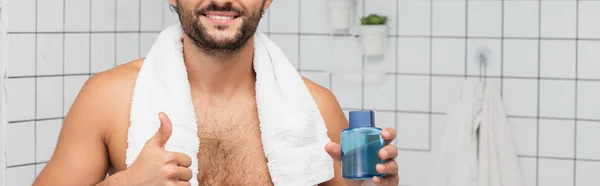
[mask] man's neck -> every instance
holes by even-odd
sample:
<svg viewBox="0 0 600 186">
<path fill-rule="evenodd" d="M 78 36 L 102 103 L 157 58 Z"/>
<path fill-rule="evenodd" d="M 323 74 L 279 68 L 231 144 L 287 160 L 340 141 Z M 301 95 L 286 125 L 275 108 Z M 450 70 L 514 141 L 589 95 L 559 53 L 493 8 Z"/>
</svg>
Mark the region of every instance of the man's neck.
<svg viewBox="0 0 600 186">
<path fill-rule="evenodd" d="M 190 38 L 184 35 L 183 42 L 183 46 L 184 59 L 187 69 L 192 91 L 204 95 L 215 96 L 226 99 L 240 93 L 254 92 L 255 76 L 253 66 L 253 56 L 254 50 L 252 37 L 244 47 L 234 54 L 225 58 L 221 58 L 208 55 L 199 49 Z"/>
</svg>

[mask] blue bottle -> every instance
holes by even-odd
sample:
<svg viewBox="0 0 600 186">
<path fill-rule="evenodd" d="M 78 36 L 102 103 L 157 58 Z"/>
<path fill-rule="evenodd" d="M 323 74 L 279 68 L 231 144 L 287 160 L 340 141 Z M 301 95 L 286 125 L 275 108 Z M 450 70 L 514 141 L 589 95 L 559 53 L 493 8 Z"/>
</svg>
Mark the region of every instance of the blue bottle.
<svg viewBox="0 0 600 186">
<path fill-rule="evenodd" d="M 375 127 L 374 111 L 365 110 L 361 111 L 349 111 L 349 128 L 345 129 L 341 132 L 342 169 L 343 178 L 357 180 L 366 180 L 376 176 L 382 177 L 385 174 L 378 173 L 376 169 L 376 165 L 385 162 L 378 156 L 379 152 L 385 145 L 384 139 L 381 136 L 382 129 Z"/>
</svg>

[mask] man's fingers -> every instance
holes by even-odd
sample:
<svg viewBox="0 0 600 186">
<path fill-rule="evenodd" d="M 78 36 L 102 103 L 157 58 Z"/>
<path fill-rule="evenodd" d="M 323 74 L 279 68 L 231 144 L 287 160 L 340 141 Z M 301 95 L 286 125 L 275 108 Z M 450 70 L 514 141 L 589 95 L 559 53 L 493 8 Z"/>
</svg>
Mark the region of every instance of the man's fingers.
<svg viewBox="0 0 600 186">
<path fill-rule="evenodd" d="M 386 128 L 382 131 L 381 135 L 384 140 L 386 145 L 390 144 L 396 137 L 396 131 L 392 128 Z"/>
<path fill-rule="evenodd" d="M 175 185 L 178 186 L 191 186 L 191 183 L 188 181 L 177 181 Z"/>
<path fill-rule="evenodd" d="M 171 152 L 174 158 L 173 159 L 174 163 L 178 165 L 176 166 L 187 167 L 191 166 L 192 161 L 190 157 L 186 154 L 177 152 Z"/>
<path fill-rule="evenodd" d="M 398 153 L 398 152 L 397 148 L 393 145 L 387 145 L 379 151 L 379 155 L 380 159 L 385 160 L 391 159 L 395 159 L 397 157 Z"/>
<path fill-rule="evenodd" d="M 331 142 L 329 142 L 325 147 L 326 152 L 336 161 L 341 161 L 341 146 L 338 144 Z"/>
<path fill-rule="evenodd" d="M 375 176 L 372 180 L 375 185 L 380 186 L 398 185 L 399 183 L 399 176 L 396 174 L 392 175 L 389 175 L 382 178 L 380 177 Z"/>
<path fill-rule="evenodd" d="M 161 112 L 159 115 L 160 122 L 160 126 L 158 130 L 153 137 L 153 143 L 154 143 L 160 147 L 163 148 L 170 137 L 172 132 L 172 124 L 168 117 L 165 113 Z"/>
<path fill-rule="evenodd" d="M 377 164 L 376 167 L 376 169 L 378 173 L 393 174 L 397 174 L 398 172 L 398 167 L 395 161 L 393 160 L 380 164 Z"/>
<path fill-rule="evenodd" d="M 176 167 L 177 175 L 177 177 L 179 181 L 189 181 L 192 177 L 192 173 L 191 169 L 184 167 L 178 167 L 180 166 Z"/>
</svg>

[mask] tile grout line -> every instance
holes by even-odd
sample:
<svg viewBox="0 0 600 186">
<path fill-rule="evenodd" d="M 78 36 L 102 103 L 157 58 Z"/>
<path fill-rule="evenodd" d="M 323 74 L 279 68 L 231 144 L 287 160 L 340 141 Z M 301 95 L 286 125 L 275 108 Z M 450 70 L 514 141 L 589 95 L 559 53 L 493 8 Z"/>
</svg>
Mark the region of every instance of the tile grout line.
<svg viewBox="0 0 600 186">
<path fill-rule="evenodd" d="M 37 165 L 48 163 L 49 162 L 45 161 L 43 162 L 39 162 L 29 163 L 23 164 L 11 165 L 6 167 L 7 169 L 11 168 L 15 168 L 28 166 L 32 166 L 32 165 L 34 166 L 34 170 L 37 169 Z M 35 170 L 34 172 L 36 172 Z"/>
<path fill-rule="evenodd" d="M 65 111 L 65 102 L 66 82 L 65 78 L 66 68 L 66 58 L 65 56 L 66 52 L 65 48 L 66 44 L 66 35 L 68 34 L 63 34 L 62 59 L 62 89 L 61 112 L 60 116 L 64 117 L 66 116 Z M 63 0 L 63 29 L 61 30 L 65 31 L 66 29 L 66 0 Z M 60 122 L 64 124 L 64 120 Z M 37 171 L 37 166 L 36 168 L 36 173 Z M 37 177 L 37 172 L 36 175 Z"/>
<path fill-rule="evenodd" d="M 394 38 L 395 44 L 395 50 L 393 53 L 395 54 L 394 67 L 394 72 L 398 73 L 398 59 L 399 61 L 398 52 L 397 53 L 398 49 L 399 38 Z M 395 82 L 394 92 L 395 90 L 394 97 L 394 110 L 398 110 L 398 93 L 399 95 L 398 86 L 398 81 L 399 76 L 395 76 Z M 399 9 L 400 4 L 399 1 L 396 1 L 396 34 L 400 33 L 399 32 L 398 26 L 400 21 L 399 21 L 398 17 L 401 15 L 399 15 L 400 7 Z M 398 128 L 398 124 L 399 120 L 398 117 L 398 113 L 394 113 L 394 128 L 397 132 Z M 398 144 L 398 140 L 396 139 L 394 143 L 395 147 L 399 147 Z M 430 130 L 431 132 L 431 127 Z"/>
<path fill-rule="evenodd" d="M 538 36 L 537 57 L 538 63 L 537 68 L 537 78 L 538 76 L 537 85 L 537 108 L 536 112 L 537 117 L 536 122 L 536 134 L 536 157 L 536 174 L 535 178 L 536 182 L 536 186 L 539 186 L 539 178 L 540 176 L 539 170 L 540 143 L 540 96 L 541 82 L 540 78 L 541 74 L 541 39 L 539 39 L 541 36 L 541 31 L 542 27 L 541 25 L 542 17 L 541 19 L 542 13 L 542 5 L 541 7 L 542 2 L 541 0 L 537 0 L 538 2 Z"/>
<path fill-rule="evenodd" d="M 64 119 L 64 117 L 52 117 L 48 118 L 42 118 L 32 119 L 22 120 L 18 120 L 8 121 L 7 124 L 13 124 L 29 122 L 46 121 L 51 120 L 55 120 Z"/>
<path fill-rule="evenodd" d="M 92 15 L 93 17 L 92 10 L 92 1 L 90 0 L 89 9 L 89 20 L 88 27 L 89 33 L 88 38 L 89 36 L 88 49 L 88 78 L 91 78 L 92 74 L 92 33 L 93 35 L 92 28 Z"/>
<path fill-rule="evenodd" d="M 365 83 L 365 74 L 364 72 L 366 71 L 365 64 L 366 58 L 364 54 L 362 54 L 361 57 L 361 68 L 363 73 L 361 73 L 361 92 L 362 90 L 361 97 L 361 110 L 364 110 L 365 108 L 365 94 L 366 90 Z M 365 1 L 367 0 L 362 0 L 362 16 L 365 16 L 366 12 L 366 5 Z"/>
<path fill-rule="evenodd" d="M 579 74 L 578 76 L 579 50 L 579 41 L 575 41 L 575 86 L 574 113 L 574 117 L 577 118 L 578 116 L 578 84 L 579 84 L 578 80 Z M 577 160 L 577 146 L 578 122 L 574 120 L 574 137 L 573 135 L 574 141 L 574 146 L 573 153 L 574 153 L 573 157 Z M 575 25 L 576 23 L 575 30 L 575 38 L 579 38 L 579 0 L 576 0 L 576 18 Z M 573 161 L 573 185 L 576 186 L 577 184 L 577 161 Z"/>
<path fill-rule="evenodd" d="M 468 45 L 469 40 L 468 36 L 469 36 L 468 28 L 469 24 L 469 0 L 464 0 L 465 4 L 465 23 L 464 30 L 465 28 L 464 35 L 464 36 L 467 39 L 464 39 L 464 77 L 466 79 L 468 75 L 468 51 L 469 53 L 468 49 L 469 43 Z"/>
<path fill-rule="evenodd" d="M 161 27 L 165 27 L 165 12 L 166 14 L 165 9 L 167 9 L 163 6 L 167 6 L 168 9 L 172 11 L 172 9 L 168 6 L 170 6 L 170 2 L 167 1 L 166 3 L 161 3 L 162 7 L 161 5 L 161 11 L 162 13 L 161 18 L 162 16 L 161 23 Z"/>
<path fill-rule="evenodd" d="M 117 57 L 118 53 L 117 46 L 118 41 L 117 40 L 117 36 L 120 35 L 115 33 L 113 36 L 114 43 L 113 44 L 113 48 L 114 54 L 113 58 L 114 62 L 113 66 L 114 68 L 117 64 Z M 117 25 L 118 19 L 117 20 L 118 15 L 118 8 L 119 10 L 117 3 L 118 5 L 117 0 L 114 0 L 114 21 L 113 26 L 114 24 L 114 30 L 115 32 L 118 31 L 118 23 Z"/>
<path fill-rule="evenodd" d="M 504 87 L 503 88 L 504 82 L 504 48 L 505 38 L 504 40 L 505 32 L 504 30 L 505 26 L 505 0 L 501 0 L 501 28 L 500 51 L 500 95 L 501 99 L 503 97 L 503 93 Z"/>
<path fill-rule="evenodd" d="M 397 35 L 388 35 L 388 37 L 401 38 L 428 38 L 451 39 L 477 39 L 500 40 L 504 39 L 515 40 L 532 40 L 565 41 L 575 40 L 582 41 L 600 41 L 600 38 L 570 38 L 548 37 L 508 37 L 476 36 L 463 36 L 441 35 L 409 35 L 399 34 Z M 56 31 L 26 32 L 7 32 L 7 34 L 34 34 L 38 33 L 43 34 L 74 34 L 81 33 L 79 34 L 92 33 L 138 33 L 138 31 L 128 31 L 66 31 L 62 32 Z M 314 36 L 322 36 L 347 37 L 351 37 L 353 38 L 361 36 L 356 34 L 352 35 L 337 34 L 321 33 L 299 32 L 262 32 L 270 35 L 291 35 Z M 141 33 L 160 33 L 160 30 L 155 30 L 153 31 L 141 31 Z"/>
<path fill-rule="evenodd" d="M 570 158 L 560 157 L 544 156 L 526 155 L 518 155 L 518 158 L 529 158 L 551 160 L 563 160 L 579 162 L 593 162 L 600 163 L 600 159 L 594 159 L 576 158 Z"/>
<path fill-rule="evenodd" d="M 38 50 L 39 46 L 38 39 L 38 35 L 37 33 L 39 28 L 38 27 L 38 16 L 39 18 L 38 9 L 39 11 L 38 6 L 39 1 L 35 0 L 35 11 L 36 15 L 35 20 L 35 50 L 35 71 L 36 77 L 38 74 Z M 38 79 L 37 76 L 34 80 L 34 120 L 38 120 L 37 119 L 38 101 L 37 95 L 38 87 L 37 88 L 38 83 Z M 34 136 L 33 134 L 34 142 L 34 158 L 33 162 L 37 162 L 37 122 L 35 121 L 33 123 Z M 34 166 L 33 177 L 37 177 L 36 172 Z"/>
<path fill-rule="evenodd" d="M 429 0 L 429 7 L 430 11 L 429 20 L 429 73 L 428 77 L 429 85 L 428 97 L 429 101 L 428 106 L 428 112 L 431 114 L 428 114 L 429 136 L 429 148 L 431 151 L 432 147 L 432 121 L 433 117 L 432 112 L 432 98 L 433 90 L 432 92 L 433 82 L 433 75 L 432 77 L 433 69 L 433 38 L 432 39 L 433 31 L 433 0 Z"/>
<path fill-rule="evenodd" d="M 137 32 L 138 36 L 138 49 L 137 53 L 138 59 L 142 57 L 141 51 L 142 29 L 142 0 L 138 0 L 138 28 Z"/>
<path fill-rule="evenodd" d="M 302 8 L 302 4 L 300 0 L 298 0 L 298 4 L 297 8 L 298 10 L 297 19 L 298 23 L 298 27 L 297 29 L 298 33 L 296 33 L 298 45 L 297 52 L 298 52 L 297 56 L 298 64 L 297 70 L 300 71 L 301 71 L 301 67 L 302 61 L 301 62 L 302 57 L 301 52 L 301 36 L 302 35 L 298 34 L 302 32 L 301 25 L 302 27 L 301 19 L 302 21 L 301 12 Z"/>
<path fill-rule="evenodd" d="M 425 111 L 403 110 L 396 110 L 376 109 L 372 109 L 373 111 L 380 112 L 402 113 L 413 114 L 425 114 L 438 115 L 442 116 L 447 114 L 443 112 L 431 112 Z M 64 117 L 52 117 L 48 118 L 42 118 L 23 120 L 18 120 L 8 121 L 8 124 L 23 123 L 23 122 L 44 121 L 49 120 L 64 119 Z M 540 119 L 551 120 L 571 121 L 575 122 L 576 121 L 585 121 L 599 123 L 600 121 L 600 120 L 583 119 L 565 118 L 555 118 L 543 117 L 539 117 Z M 525 116 L 511 115 L 506 116 L 509 118 L 531 119 L 535 119 L 538 117 L 534 116 Z M 345 110 L 359 110 L 360 108 L 343 107 L 342 109 Z"/>
<path fill-rule="evenodd" d="M 30 32 L 7 32 L 7 34 L 12 34 L 16 35 L 23 34 L 37 34 L 35 33 L 44 34 L 94 34 L 92 33 L 100 34 L 102 33 L 107 34 L 114 33 L 112 34 L 121 33 L 139 33 L 137 32 L 144 33 L 160 33 L 160 31 L 129 31 L 126 30 L 122 31 L 61 31 L 50 31 Z M 277 34 L 275 35 L 279 35 L 281 34 Z"/>
<path fill-rule="evenodd" d="M 507 79 L 530 80 L 549 80 L 572 81 L 579 81 L 596 82 L 600 82 L 600 79 L 588 79 L 576 78 L 578 79 L 572 78 L 564 78 L 542 77 L 538 78 L 534 77 L 507 76 L 503 76 L 487 75 L 483 76 L 475 75 L 467 75 L 467 77 L 475 77 L 479 78 L 480 77 L 489 78 L 496 79 L 494 78 L 501 79 L 499 78 Z M 450 74 L 440 74 L 418 73 L 399 73 L 389 72 L 384 75 L 390 75 L 413 76 L 422 76 L 445 77 L 464 77 L 464 75 Z M 9 79 L 32 78 L 39 77 L 49 77 L 60 76 L 63 74 L 47 74 L 43 75 L 38 75 L 10 76 L 6 77 Z M 297 71 L 306 72 L 327 72 L 324 70 L 317 70 L 303 69 Z M 73 76 L 82 75 L 82 73 L 67 73 L 66 72 L 65 76 Z M 83 73 L 87 75 L 89 73 Z"/>
</svg>

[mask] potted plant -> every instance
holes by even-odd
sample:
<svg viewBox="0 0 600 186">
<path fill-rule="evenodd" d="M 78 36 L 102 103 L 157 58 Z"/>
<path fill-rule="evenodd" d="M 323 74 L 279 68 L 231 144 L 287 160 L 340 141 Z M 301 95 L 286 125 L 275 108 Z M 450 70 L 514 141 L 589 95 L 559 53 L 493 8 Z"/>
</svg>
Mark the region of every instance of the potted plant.
<svg viewBox="0 0 600 186">
<path fill-rule="evenodd" d="M 361 24 L 360 28 L 361 32 L 361 42 L 362 46 L 363 54 L 369 56 L 382 56 L 387 49 L 387 37 L 388 33 L 387 22 L 387 17 L 375 14 L 369 14 L 371 15 L 361 17 Z"/>
<path fill-rule="evenodd" d="M 355 2 L 355 0 L 328 0 L 329 14 L 329 22 L 330 27 L 334 30 L 346 30 L 350 28 L 352 24 L 352 20 Z"/>
</svg>

